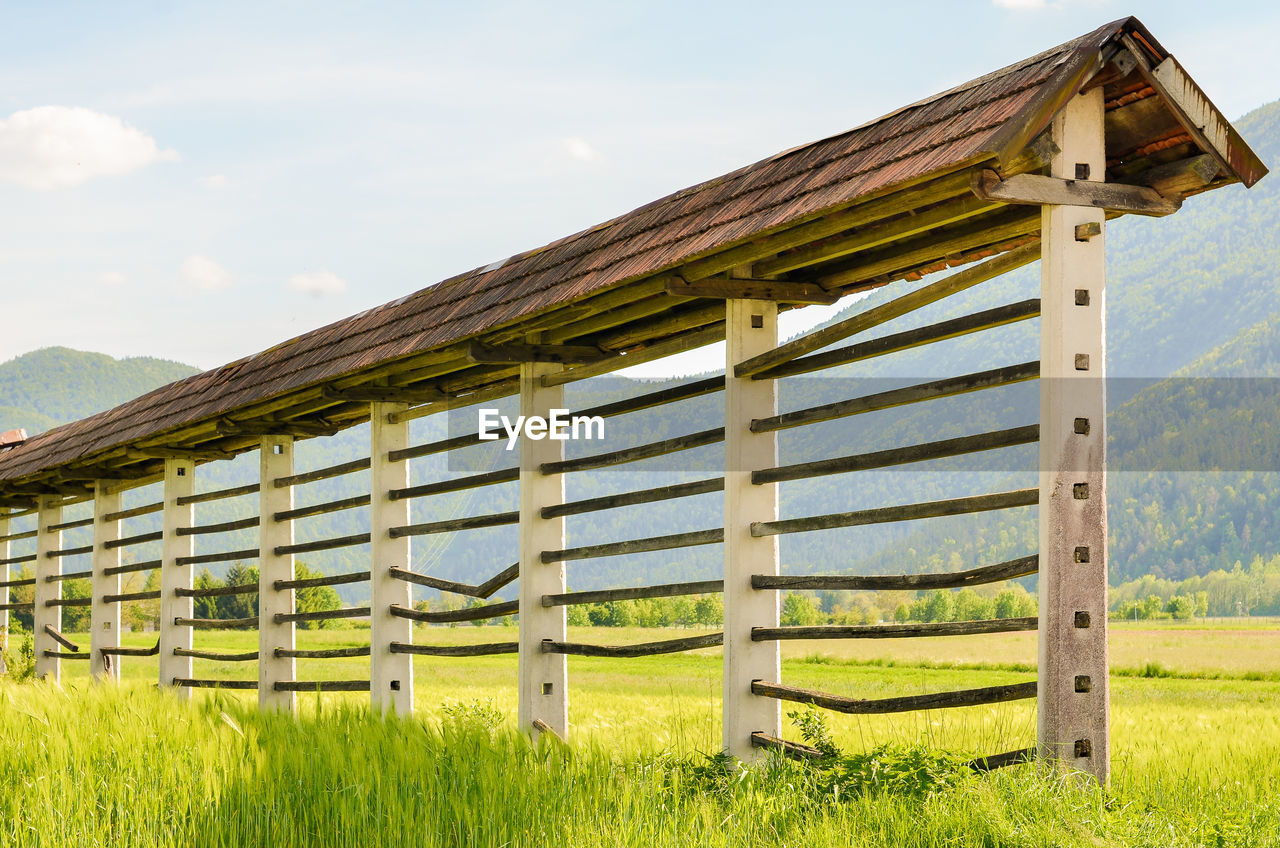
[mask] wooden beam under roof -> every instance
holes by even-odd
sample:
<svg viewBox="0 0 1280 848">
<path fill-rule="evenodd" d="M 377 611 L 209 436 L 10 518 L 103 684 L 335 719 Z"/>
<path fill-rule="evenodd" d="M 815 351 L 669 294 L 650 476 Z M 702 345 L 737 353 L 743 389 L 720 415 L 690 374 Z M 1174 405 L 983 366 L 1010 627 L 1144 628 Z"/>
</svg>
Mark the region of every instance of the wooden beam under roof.
<svg viewBox="0 0 1280 848">
<path fill-rule="evenodd" d="M 722 299 L 737 298 L 809 304 L 834 304 L 840 296 L 812 283 L 789 281 L 727 277 L 715 277 L 691 283 L 674 278 L 667 281 L 667 293 L 678 296 Z"/>
<path fill-rule="evenodd" d="M 1150 216 L 1160 217 L 1174 213 L 1181 207 L 1181 199 L 1165 197 L 1150 187 L 1095 181 L 1086 178 L 1068 179 L 1029 174 L 1017 175 L 1003 179 L 993 170 L 983 170 L 974 173 L 973 192 L 982 199 L 1012 204 L 1041 206 L 1048 205 L 1079 206 Z"/>
<path fill-rule="evenodd" d="M 470 361 L 476 363 L 499 363 L 503 364 L 529 362 L 560 363 L 588 363 L 607 358 L 609 354 L 593 346 L 577 345 L 524 344 L 514 343 L 491 345 L 480 342 L 471 342 L 466 355 Z"/>
<path fill-rule="evenodd" d="M 346 402 L 396 402 L 418 404 L 446 400 L 447 396 L 437 389 L 413 387 L 364 385 L 343 389 L 330 386 L 323 387 L 321 394 L 322 400 Z"/>
</svg>

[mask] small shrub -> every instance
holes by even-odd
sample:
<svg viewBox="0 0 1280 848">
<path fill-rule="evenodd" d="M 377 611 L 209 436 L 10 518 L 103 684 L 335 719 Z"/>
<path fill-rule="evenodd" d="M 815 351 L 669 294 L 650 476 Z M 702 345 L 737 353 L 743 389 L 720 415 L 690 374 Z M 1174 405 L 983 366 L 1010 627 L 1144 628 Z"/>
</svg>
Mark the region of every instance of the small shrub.
<svg viewBox="0 0 1280 848">
<path fill-rule="evenodd" d="M 7 646 L 3 653 L 4 679 L 20 682 L 34 679 L 35 673 L 34 640 L 31 633 L 15 624 L 10 627 L 7 642 Z"/>
</svg>

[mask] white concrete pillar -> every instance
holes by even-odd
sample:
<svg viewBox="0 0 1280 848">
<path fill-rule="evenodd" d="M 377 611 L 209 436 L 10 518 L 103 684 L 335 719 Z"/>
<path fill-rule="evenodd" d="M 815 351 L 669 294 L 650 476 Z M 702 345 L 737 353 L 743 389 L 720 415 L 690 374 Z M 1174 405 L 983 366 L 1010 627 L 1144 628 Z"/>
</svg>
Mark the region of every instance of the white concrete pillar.
<svg viewBox="0 0 1280 848">
<path fill-rule="evenodd" d="M 104 570 L 121 565 L 121 551 L 119 547 L 107 548 L 106 543 L 120 539 L 120 520 L 107 521 L 105 516 L 120 511 L 121 495 L 108 489 L 112 481 L 98 480 L 95 485 L 93 537 L 91 563 L 90 675 L 93 680 L 118 682 L 120 675 L 120 657 L 103 655 L 102 648 L 119 646 L 120 630 L 119 613 L 121 604 L 104 602 L 105 595 L 120 594 L 120 581 L 119 574 L 107 575 Z"/>
<path fill-rule="evenodd" d="M 276 487 L 273 481 L 293 475 L 293 436 L 263 436 L 260 450 L 260 509 L 259 610 L 259 704 L 261 708 L 296 711 L 296 693 L 275 691 L 274 683 L 295 681 L 295 658 L 275 656 L 276 648 L 291 650 L 295 648 L 295 624 L 291 621 L 278 623 L 273 619 L 276 614 L 294 613 L 294 589 L 275 590 L 274 582 L 295 580 L 294 554 L 277 555 L 274 548 L 293 544 L 293 521 L 274 521 L 274 513 L 293 509 L 293 490 L 291 486 Z"/>
<path fill-rule="evenodd" d="M 1047 206 L 1043 208 L 1040 421 L 1038 741 L 1040 756 L 1091 774 L 1105 783 L 1109 772 L 1109 697 L 1108 693 L 1105 336 L 1105 256 L 1103 235 L 1077 237 L 1077 226 L 1088 224 L 1104 225 L 1104 212 L 1088 207 Z M 1061 152 L 1052 160 L 1052 175 L 1069 179 L 1105 179 L 1103 90 L 1097 88 L 1075 97 L 1053 121 L 1053 139 Z"/>
<path fill-rule="evenodd" d="M 390 653 L 390 643 L 395 642 L 410 644 L 413 636 L 411 620 L 392 616 L 389 608 L 394 604 L 407 608 L 412 606 L 411 584 L 389 576 L 391 567 L 410 570 L 411 537 L 390 538 L 389 528 L 410 524 L 410 503 L 409 499 L 391 500 L 390 490 L 406 488 L 410 483 L 409 460 L 390 461 L 389 452 L 409 447 L 409 422 L 389 423 L 388 415 L 408 409 L 408 404 L 373 402 L 371 406 L 371 604 L 371 698 L 375 708 L 407 715 L 413 710 L 413 655 Z"/>
<path fill-rule="evenodd" d="M 6 508 L 0 508 L 0 583 L 8 583 L 10 579 L 10 565 L 7 561 L 11 556 L 10 542 L 6 537 L 11 533 L 9 516 L 10 510 Z M 8 648 L 8 639 L 10 620 L 9 609 L 0 609 L 0 675 L 6 671 L 3 656 Z M 6 586 L 0 593 L 0 604 L 7 605 L 12 603 L 11 589 Z"/>
<path fill-rule="evenodd" d="M 750 472 L 778 465 L 777 432 L 755 434 L 750 431 L 751 420 L 777 414 L 777 381 L 733 377 L 736 364 L 775 348 L 778 340 L 776 303 L 732 298 L 726 302 L 726 351 L 725 442 L 723 747 L 727 753 L 748 762 L 761 754 L 751 743 L 751 733 L 760 732 L 776 737 L 781 735 L 781 702 L 751 693 L 752 680 L 780 682 L 780 643 L 751 641 L 752 627 L 778 627 L 779 607 L 777 590 L 756 590 L 751 585 L 751 576 L 779 574 L 779 536 L 752 537 L 750 530 L 752 522 L 778 519 L 778 484 L 752 485 Z"/>
<path fill-rule="evenodd" d="M 543 507 L 564 503 L 564 475 L 542 475 L 539 465 L 564 459 L 564 441 L 528 439 L 523 430 L 520 437 L 519 520 L 519 726 L 528 731 L 536 719 L 542 721 L 564 740 L 568 730 L 567 656 L 542 652 L 543 640 L 565 641 L 568 632 L 565 606 L 543 607 L 542 596 L 566 592 L 565 563 L 542 563 L 541 552 L 566 548 L 564 518 L 542 519 L 540 511 Z M 543 363 L 522 363 L 520 375 L 520 411 L 521 415 L 549 417 L 551 409 L 564 409 L 563 386 L 543 387 L 540 377 L 558 370 L 562 366 Z"/>
<path fill-rule="evenodd" d="M 46 656 L 45 651 L 63 651 L 62 647 L 45 630 L 46 625 L 61 631 L 61 606 L 47 606 L 48 601 L 61 599 L 61 581 L 49 582 L 48 577 L 61 575 L 62 569 L 61 557 L 48 555 L 62 548 L 62 531 L 48 529 L 62 522 L 61 496 L 42 496 L 39 500 L 38 518 L 37 555 L 34 571 L 33 641 L 35 657 L 35 672 L 37 677 L 50 679 L 55 683 L 60 682 L 60 659 Z"/>
<path fill-rule="evenodd" d="M 187 459 L 166 459 L 163 489 L 160 615 L 159 620 L 159 682 L 161 687 L 171 687 L 175 679 L 191 679 L 193 666 L 191 657 L 174 656 L 175 649 L 191 650 L 193 646 L 192 627 L 176 624 L 177 618 L 191 618 L 193 613 L 193 599 L 177 596 L 177 589 L 193 586 L 192 565 L 178 563 L 179 558 L 192 556 L 194 552 L 194 536 L 177 534 L 178 529 L 193 526 L 195 517 L 193 504 L 179 505 L 177 500 L 194 494 L 195 476 L 194 462 Z M 180 698 L 189 700 L 192 691 L 185 686 L 176 691 Z"/>
</svg>

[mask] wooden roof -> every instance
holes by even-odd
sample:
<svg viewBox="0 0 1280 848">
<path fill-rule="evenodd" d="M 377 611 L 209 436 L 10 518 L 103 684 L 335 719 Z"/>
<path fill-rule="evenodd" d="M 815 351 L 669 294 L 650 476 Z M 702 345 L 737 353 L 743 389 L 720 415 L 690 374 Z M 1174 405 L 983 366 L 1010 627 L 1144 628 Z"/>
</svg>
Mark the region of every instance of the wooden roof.
<svg viewBox="0 0 1280 848">
<path fill-rule="evenodd" d="M 597 351 L 604 361 L 583 373 L 599 373 L 723 337 L 723 299 L 685 294 L 679 286 L 702 281 L 701 292 L 730 284 L 727 274 L 812 284 L 834 297 L 991 255 L 1038 238 L 1039 209 L 995 202 L 970 190 L 972 174 L 987 167 L 1005 176 L 1042 169 L 1047 164 L 1046 127 L 1065 101 L 1087 87 L 1103 85 L 1107 112 L 1107 181 L 1143 183 L 1170 163 L 1210 157 L 1210 171 L 1199 185 L 1164 184 L 1160 190 L 1177 197 L 1237 181 L 1252 185 L 1267 169 L 1137 19 L 1128 18 L 836 136 L 790 150 L 666 197 L 583 232 L 455 277 L 216 369 L 167 385 L 111 410 L 50 430 L 0 455 L 0 503 L 23 505 L 41 493 L 81 494 L 93 477 L 147 478 L 157 473 L 167 452 L 195 449 L 206 460 L 254 448 L 264 431 L 318 436 L 368 419 L 368 398 L 400 398 L 412 401 L 497 395 L 512 390 L 517 367 L 470 345 L 535 341 Z"/>
</svg>

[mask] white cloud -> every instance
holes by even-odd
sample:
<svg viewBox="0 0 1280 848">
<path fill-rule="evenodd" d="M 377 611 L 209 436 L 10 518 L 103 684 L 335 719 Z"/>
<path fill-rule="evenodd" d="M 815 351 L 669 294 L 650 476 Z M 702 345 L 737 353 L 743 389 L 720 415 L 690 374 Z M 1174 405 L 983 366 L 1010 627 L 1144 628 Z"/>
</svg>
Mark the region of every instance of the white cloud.
<svg viewBox="0 0 1280 848">
<path fill-rule="evenodd" d="M 96 177 L 124 174 L 157 161 L 177 161 L 175 151 L 160 149 L 153 138 L 116 117 L 79 107 L 43 106 L 14 113 L 0 122 L 0 180 L 42 190 L 74 186 Z"/>
<path fill-rule="evenodd" d="M 215 174 L 209 176 L 198 178 L 197 182 L 205 188 L 213 190 L 219 190 L 225 188 L 228 183 L 226 176 L 221 174 Z"/>
<path fill-rule="evenodd" d="M 600 158 L 600 153 L 584 139 L 577 137 L 572 137 L 564 140 L 564 147 L 571 157 L 584 161 L 593 161 Z"/>
<path fill-rule="evenodd" d="M 202 255 L 193 255 L 184 261 L 180 269 L 180 275 L 184 281 L 199 291 L 215 291 L 227 288 L 232 284 L 233 277 L 225 268 L 215 261 Z"/>
<path fill-rule="evenodd" d="M 123 285 L 128 279 L 125 274 L 115 271 L 102 273 L 99 278 L 99 284 L 112 287 Z"/>
<path fill-rule="evenodd" d="M 1024 10 L 1041 9 L 1047 7 L 1048 3 L 1044 0 L 993 0 L 993 4 L 998 7 L 1010 9 Z"/>
<path fill-rule="evenodd" d="M 317 272 L 296 274 L 289 279 L 288 284 L 289 288 L 295 291 L 306 293 L 317 297 L 334 294 L 339 294 L 347 290 L 347 282 L 331 272 L 325 271 Z"/>
</svg>

